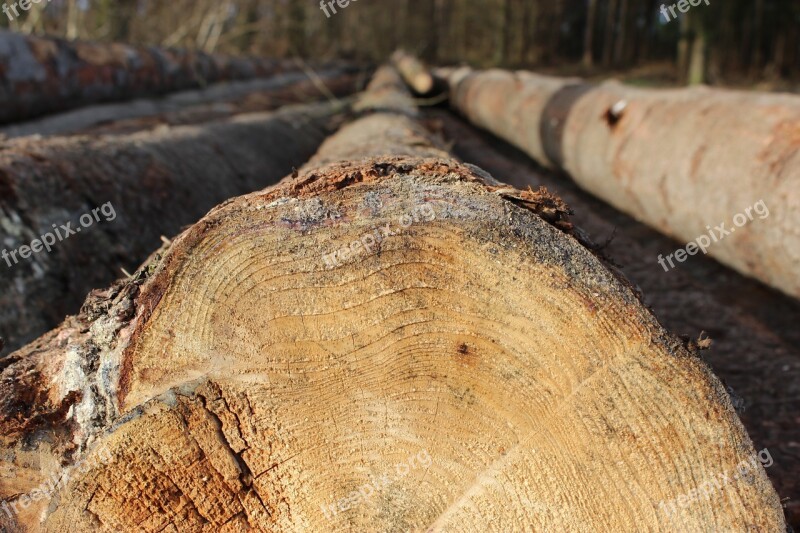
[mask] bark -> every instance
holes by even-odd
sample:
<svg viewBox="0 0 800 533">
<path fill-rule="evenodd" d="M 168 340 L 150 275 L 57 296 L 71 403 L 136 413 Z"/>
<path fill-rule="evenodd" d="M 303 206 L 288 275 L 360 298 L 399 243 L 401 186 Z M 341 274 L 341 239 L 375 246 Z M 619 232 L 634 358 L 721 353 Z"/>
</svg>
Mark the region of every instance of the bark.
<svg viewBox="0 0 800 533">
<path fill-rule="evenodd" d="M 597 6 L 597 0 L 589 0 L 586 24 L 584 34 L 584 44 L 582 62 L 584 68 L 591 68 L 593 65 L 593 37 Z"/>
<path fill-rule="evenodd" d="M 454 106 L 469 119 L 524 150 L 542 164 L 566 171 L 580 186 L 618 208 L 670 236 L 688 243 L 706 235 L 723 236 L 706 247 L 709 254 L 724 264 L 796 297 L 800 296 L 800 232 L 800 211 L 796 208 L 800 178 L 797 125 L 800 120 L 800 97 L 699 88 L 670 90 L 637 89 L 613 83 L 598 86 L 528 74 L 497 71 L 467 74 L 451 77 L 451 98 Z M 733 218 L 750 208 L 748 223 L 740 228 Z M 764 211 L 772 214 L 768 220 L 762 220 Z M 713 232 L 720 222 L 726 227 Z M 735 234 L 724 234 L 733 227 Z"/>
<path fill-rule="evenodd" d="M 242 80 L 273 75 L 285 69 L 281 61 L 253 58 L 239 58 L 172 49 L 139 48 L 121 44 L 105 44 L 89 42 L 69 42 L 64 40 L 22 35 L 3 31 L 0 35 L 0 62 L 6 67 L 0 71 L 0 123 L 29 119 L 43 114 L 75 108 L 94 103 L 125 100 L 206 86 L 210 83 L 228 80 Z"/>
<path fill-rule="evenodd" d="M 410 42 L 417 47 L 414 51 L 420 55 L 424 60 L 434 62 L 438 56 L 437 15 L 435 0 L 408 0 L 407 5 L 405 24 L 405 35 L 412 38 L 404 41 Z"/>
<path fill-rule="evenodd" d="M 603 52 L 603 66 L 610 67 L 612 62 L 612 56 L 614 44 L 617 12 L 617 8 L 619 0 L 609 0 L 608 5 L 608 9 L 606 16 L 605 30 Z"/>
<path fill-rule="evenodd" d="M 618 67 L 623 64 L 627 42 L 628 14 L 628 0 L 621 0 L 619 16 L 619 34 L 616 40 L 615 44 L 613 57 L 614 59 L 614 65 Z"/>
<path fill-rule="evenodd" d="M 784 526 L 780 504 L 762 469 L 755 465 L 746 479 L 728 483 L 722 501 L 701 500 L 667 517 L 657 504 L 692 491 L 698 483 L 747 461 L 754 451 L 721 385 L 694 353 L 662 329 L 629 287 L 574 238 L 562 202 L 544 192 L 519 191 L 451 158 L 414 119 L 413 102 L 391 71 L 380 70 L 360 110 L 368 114 L 331 137 L 297 177 L 219 206 L 141 268 L 132 279 L 89 297 L 82 313 L 33 345 L 13 354 L 0 375 L 0 496 L 16 504 L 52 471 L 68 481 L 55 497 L 31 501 L 8 527 L 50 531 L 146 530 L 213 531 L 428 530 L 568 530 L 576 525 L 594 530 L 644 529 L 777 530 Z M 375 478 L 384 480 L 363 497 L 357 491 Z"/>
<path fill-rule="evenodd" d="M 500 57 L 502 64 L 507 65 L 511 62 L 512 36 L 513 38 L 513 7 L 512 0 L 504 0 L 503 7 L 503 20 L 500 31 L 500 39 L 499 41 L 501 50 Z"/>
<path fill-rule="evenodd" d="M 690 58 L 690 53 L 692 38 L 692 34 L 690 26 L 690 19 L 691 15 L 679 17 L 679 39 L 677 47 L 677 60 L 678 80 L 681 84 L 685 84 L 688 80 L 688 74 Z"/>
<path fill-rule="evenodd" d="M 535 39 L 538 35 L 537 27 L 534 21 L 539 19 L 534 15 L 538 14 L 538 3 L 533 1 L 525 1 L 523 4 L 523 10 L 521 34 L 522 34 L 521 55 L 521 64 L 538 61 L 538 57 L 534 60 L 531 59 L 532 53 L 535 47 Z"/>
<path fill-rule="evenodd" d="M 305 7 L 306 3 L 301 0 L 289 0 L 288 11 L 288 34 L 291 56 L 308 57 L 306 46 L 307 41 L 306 36 L 306 16 Z"/>
<path fill-rule="evenodd" d="M 110 39 L 120 42 L 131 42 L 131 22 L 136 16 L 137 0 L 106 0 L 106 9 L 109 15 L 109 33 Z"/>
<path fill-rule="evenodd" d="M 752 49 L 751 70 L 751 75 L 755 80 L 762 76 L 763 69 L 763 53 L 762 48 L 764 44 L 763 39 L 764 15 L 764 10 L 765 4 L 764 0 L 755 0 L 753 24 L 754 30 L 754 45 Z"/>
<path fill-rule="evenodd" d="M 79 217 L 109 202 L 117 216 L 99 215 L 91 226 L 52 245 L 50 254 L 43 250 L 28 258 L 5 256 L 0 261 L 0 335 L 12 349 L 26 343 L 60 322 L 66 314 L 76 312 L 89 290 L 105 285 L 121 276 L 120 268 L 133 269 L 157 246 L 162 235 L 170 238 L 222 200 L 258 189 L 274 182 L 312 155 L 328 131 L 328 124 L 339 103 L 313 105 L 276 113 L 246 114 L 225 121 L 195 126 L 168 127 L 112 137 L 25 138 L 6 143 L 0 159 L 0 241 L 4 250 L 13 251 L 54 230 L 52 226 L 70 223 L 72 229 L 81 228 Z"/>
<path fill-rule="evenodd" d="M 140 99 L 130 102 L 98 104 L 21 123 L 0 127 L 0 134 L 10 138 L 34 135 L 47 136 L 59 135 L 116 133 L 164 124 L 174 125 L 201 122 L 245 112 L 273 110 L 283 104 L 307 102 L 324 96 L 313 81 L 304 72 L 286 72 L 268 78 L 216 84 L 203 89 L 177 92 L 155 99 Z M 351 67 L 333 67 L 317 71 L 315 75 L 333 95 L 339 97 L 351 94 L 359 88 L 359 77 Z"/>
</svg>

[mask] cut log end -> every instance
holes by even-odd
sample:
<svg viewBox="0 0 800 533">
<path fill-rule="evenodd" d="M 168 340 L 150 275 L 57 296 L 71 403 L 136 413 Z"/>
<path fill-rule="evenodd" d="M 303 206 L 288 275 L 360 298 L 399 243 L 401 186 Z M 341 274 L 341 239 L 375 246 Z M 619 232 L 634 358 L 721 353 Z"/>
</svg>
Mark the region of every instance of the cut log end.
<svg viewBox="0 0 800 533">
<path fill-rule="evenodd" d="M 663 331 L 632 295 L 586 250 L 527 209 L 504 199 L 465 167 L 445 160 L 393 157 L 351 165 L 339 164 L 298 177 L 291 197 L 287 188 L 246 196 L 215 211 L 175 242 L 137 297 L 137 317 L 126 326 L 133 341 L 121 356 L 118 421 L 112 433 L 95 435 L 85 474 L 75 471 L 43 530 L 128 530 L 145 522 L 152 531 L 177 522 L 179 530 L 190 530 L 206 522 L 235 529 L 245 524 L 265 530 L 326 530 L 339 527 L 385 530 L 492 523 L 516 530 L 531 522 L 541 528 L 567 529 L 576 523 L 667 526 L 670 522 L 658 505 L 693 489 L 696 483 L 745 461 L 750 445 L 719 384 L 683 346 L 665 346 Z M 779 524 L 780 507 L 763 472 L 727 487 L 728 501 L 699 501 L 680 523 L 733 529 L 742 524 L 740 511 L 762 526 Z M 82 398 L 73 409 L 96 409 L 95 399 Z M 580 505 L 563 504 L 580 494 Z"/>
</svg>

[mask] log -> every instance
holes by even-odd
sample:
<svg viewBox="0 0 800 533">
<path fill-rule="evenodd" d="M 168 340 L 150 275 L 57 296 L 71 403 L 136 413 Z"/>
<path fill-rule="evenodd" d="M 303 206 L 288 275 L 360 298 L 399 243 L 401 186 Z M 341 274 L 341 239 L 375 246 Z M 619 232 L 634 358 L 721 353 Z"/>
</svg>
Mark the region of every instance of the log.
<svg viewBox="0 0 800 533">
<path fill-rule="evenodd" d="M 278 109 L 285 106 L 324 100 L 334 101 L 346 108 L 352 101 L 356 92 L 364 87 L 362 75 L 340 74 L 330 77 L 319 75 L 317 80 L 306 79 L 273 89 L 250 92 L 235 100 L 229 101 L 224 98 L 195 105 L 181 103 L 172 111 L 96 124 L 77 132 L 83 135 L 117 135 L 150 129 L 162 126 L 176 126 L 206 123 L 249 113 L 261 113 Z M 318 83 L 323 83 L 325 88 L 321 91 Z"/>
<path fill-rule="evenodd" d="M 282 105 L 305 102 L 325 96 L 307 74 L 300 72 L 285 72 L 270 77 L 244 81 L 219 83 L 202 89 L 176 92 L 159 98 L 143 98 L 126 102 L 93 105 L 24 122 L 0 127 L 0 135 L 11 138 L 33 135 L 48 136 L 74 134 L 98 134 L 128 132 L 164 124 L 174 125 L 204 122 L 243 112 L 261 112 L 274 109 Z M 361 75 L 349 67 L 338 67 L 317 71 L 318 81 L 324 84 L 329 93 L 337 97 L 349 95 L 361 88 Z"/>
<path fill-rule="evenodd" d="M 335 125 L 331 121 L 343 106 L 335 102 L 300 106 L 273 113 L 253 113 L 203 125 L 167 127 L 130 134 L 105 137 L 26 137 L 7 142 L 0 154 L 0 244 L 0 334 L 10 350 L 19 347 L 59 324 L 67 314 L 76 313 L 89 290 L 106 285 L 121 276 L 121 268 L 133 270 L 161 243 L 160 236 L 171 237 L 228 198 L 256 190 L 275 182 L 308 159 Z M 55 235 L 55 243 L 27 257 L 21 257 L 22 247 L 44 239 L 46 234 Z M 80 218 L 86 214 L 95 220 L 84 229 Z M 92 210 L 104 207 L 105 212 L 92 215 Z M 69 231 L 59 226 L 70 224 Z"/>
<path fill-rule="evenodd" d="M 150 96 L 205 86 L 211 83 L 227 80 L 244 80 L 271 76 L 286 70 L 298 70 L 290 62 L 271 59 L 236 57 L 170 48 L 136 47 L 121 43 L 71 42 L 57 38 L 47 38 L 0 30 L 0 124 L 25 119 L 95 103 L 126 100 L 136 97 Z"/>
<path fill-rule="evenodd" d="M 229 201 L 215 209 L 157 254 L 130 279 L 91 295 L 80 314 L 9 358 L 0 378 L 0 499 L 8 499 L 4 519 L 9 530 L 56 531 L 302 531 L 599 530 L 784 531 L 780 502 L 760 466 L 749 462 L 755 452 L 722 387 L 693 351 L 664 330 L 623 281 L 573 237 L 563 203 L 545 192 L 520 191 L 501 184 L 479 169 L 454 161 L 401 105 L 397 76 L 383 69 L 376 75 L 368 113 L 329 139 L 299 175 L 271 188 Z M 719 493 L 672 509 L 671 502 L 739 464 L 752 466 L 741 479 L 730 480 Z M 28 497 L 52 473 L 65 482 L 35 499 Z"/>
<path fill-rule="evenodd" d="M 676 240 L 693 244 L 680 256 L 664 249 L 668 259 L 653 257 L 668 271 L 699 251 L 705 251 L 722 263 L 793 296 L 800 297 L 800 164 L 798 126 L 800 122 L 800 96 L 699 88 L 664 90 L 638 89 L 611 82 L 598 85 L 519 72 L 496 71 L 451 73 L 451 104 L 470 120 L 530 154 L 540 164 L 567 172 L 582 188 Z"/>
<path fill-rule="evenodd" d="M 793 443 L 800 441 L 800 425 L 796 424 L 798 398 L 794 385 L 800 381 L 800 331 L 794 326 L 800 316 L 800 302 L 733 272 L 709 258 L 695 258 L 694 262 L 666 277 L 662 268 L 651 259 L 663 249 L 673 246 L 669 238 L 620 213 L 557 173 L 542 171 L 537 165 L 503 143 L 494 140 L 446 110 L 438 109 L 425 114 L 447 139 L 455 139 L 453 151 L 460 159 L 479 166 L 493 175 L 508 177 L 508 182 L 520 189 L 543 186 L 566 202 L 574 212 L 570 221 L 598 242 L 603 254 L 617 262 L 643 295 L 643 299 L 668 330 L 694 337 L 708 331 L 714 345 L 701 353 L 731 394 L 733 403 L 751 438 L 759 449 L 767 448 L 775 464 L 765 470 L 782 499 L 788 525 L 796 531 L 800 528 L 800 501 L 792 501 L 791 495 L 800 493 L 800 458 L 794 452 Z"/>
<path fill-rule="evenodd" d="M 397 50 L 391 57 L 391 62 L 393 66 L 403 79 L 403 80 L 417 95 L 426 96 L 433 92 L 435 86 L 434 77 L 428 68 L 419 60 L 414 56 L 402 50 Z"/>
</svg>

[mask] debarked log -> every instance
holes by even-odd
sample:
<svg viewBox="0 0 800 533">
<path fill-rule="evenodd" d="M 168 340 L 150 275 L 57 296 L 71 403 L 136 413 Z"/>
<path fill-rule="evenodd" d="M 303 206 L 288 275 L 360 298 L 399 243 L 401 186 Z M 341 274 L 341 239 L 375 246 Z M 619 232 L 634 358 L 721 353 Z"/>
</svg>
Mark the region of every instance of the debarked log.
<svg viewBox="0 0 800 533">
<path fill-rule="evenodd" d="M 11 531 L 243 531 L 502 531 L 785 530 L 780 502 L 759 464 L 713 496 L 675 507 L 673 502 L 705 481 L 749 462 L 755 452 L 721 385 L 695 353 L 661 327 L 629 286 L 573 237 L 564 204 L 545 192 L 519 191 L 451 158 L 390 93 L 392 74 L 382 70 L 372 87 L 381 91 L 366 107 L 378 110 L 342 128 L 297 175 L 271 188 L 224 203 L 183 233 L 128 280 L 90 296 L 81 314 L 7 359 L 0 379 L 0 496 L 15 506 L 0 517 Z M 27 496 L 54 473 L 67 482 L 35 500 Z"/>
<path fill-rule="evenodd" d="M 304 72 L 287 72 L 268 77 L 236 82 L 221 82 L 205 88 L 178 92 L 155 98 L 139 98 L 130 101 L 92 105 L 24 122 L 0 127 L 0 134 L 10 138 L 34 135 L 49 136 L 58 135 L 122 133 L 135 131 L 162 124 L 174 125 L 205 122 L 244 112 L 260 112 L 275 109 L 283 105 L 308 102 L 325 98 L 348 96 L 363 88 L 362 73 L 355 69 L 347 67 L 335 67 L 314 72 L 314 79 Z"/>
<path fill-rule="evenodd" d="M 659 259 L 666 271 L 698 252 L 708 253 L 726 265 L 797 298 L 800 294 L 800 96 L 744 92 L 706 88 L 659 90 L 634 88 L 611 82 L 595 86 L 582 81 L 495 70 L 472 73 L 463 69 L 445 71 L 451 82 L 451 104 L 470 120 L 523 150 L 541 164 L 567 172 L 577 184 L 608 203 L 687 245 L 686 249 Z"/>
<path fill-rule="evenodd" d="M 418 95 L 429 95 L 434 89 L 435 85 L 435 81 L 434 77 L 428 68 L 416 57 L 402 50 L 398 50 L 392 54 L 391 59 L 392 66 L 396 69 L 406 84 Z"/>
</svg>

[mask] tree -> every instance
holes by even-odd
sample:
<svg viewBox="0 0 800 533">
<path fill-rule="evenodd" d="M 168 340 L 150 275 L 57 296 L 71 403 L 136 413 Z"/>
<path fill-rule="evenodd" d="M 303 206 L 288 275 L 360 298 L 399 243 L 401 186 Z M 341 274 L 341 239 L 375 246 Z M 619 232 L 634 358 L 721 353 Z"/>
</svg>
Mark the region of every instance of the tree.
<svg viewBox="0 0 800 533">
<path fill-rule="evenodd" d="M 585 30 L 584 37 L 584 44 L 582 60 L 583 65 L 586 69 L 593 67 L 593 37 L 596 13 L 597 9 L 597 0 L 588 0 L 588 7 Z"/>
</svg>

